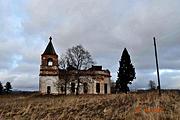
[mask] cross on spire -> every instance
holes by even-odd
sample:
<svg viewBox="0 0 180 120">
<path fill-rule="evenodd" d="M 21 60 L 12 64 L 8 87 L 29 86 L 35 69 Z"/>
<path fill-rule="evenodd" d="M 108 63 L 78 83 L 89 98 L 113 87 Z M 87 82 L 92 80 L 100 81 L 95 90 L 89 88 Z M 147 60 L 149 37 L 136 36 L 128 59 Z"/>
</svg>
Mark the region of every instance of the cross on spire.
<svg viewBox="0 0 180 120">
<path fill-rule="evenodd" d="M 49 38 L 50 42 L 52 39 L 51 35 Z"/>
</svg>

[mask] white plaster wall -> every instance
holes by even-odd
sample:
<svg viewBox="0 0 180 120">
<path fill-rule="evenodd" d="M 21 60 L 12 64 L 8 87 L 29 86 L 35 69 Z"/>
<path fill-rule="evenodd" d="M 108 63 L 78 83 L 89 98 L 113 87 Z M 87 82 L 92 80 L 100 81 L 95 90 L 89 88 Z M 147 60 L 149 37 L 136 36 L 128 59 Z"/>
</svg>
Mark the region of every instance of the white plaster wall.
<svg viewBox="0 0 180 120">
<path fill-rule="evenodd" d="M 55 86 L 55 83 L 58 81 L 59 77 L 57 76 L 40 76 L 39 81 L 39 89 L 40 93 L 45 94 L 47 93 L 47 86 L 50 86 L 51 88 L 51 94 L 58 94 L 58 92 Z"/>
<path fill-rule="evenodd" d="M 104 85 L 106 82 L 107 86 L 107 94 L 110 94 L 111 92 L 110 88 L 111 90 L 111 82 L 109 77 L 106 78 L 105 77 L 103 82 L 101 82 L 94 80 L 94 83 L 91 85 L 95 86 L 93 88 L 93 94 L 98 94 L 97 92 L 96 91 L 96 83 L 100 83 L 100 93 L 99 94 L 106 94 L 103 92 L 105 92 L 104 89 Z"/>
<path fill-rule="evenodd" d="M 40 76 L 39 81 L 39 89 L 40 93 L 45 94 L 47 94 L 47 86 L 51 86 L 51 94 L 58 94 L 57 87 L 56 89 L 55 84 L 59 79 L 59 77 L 57 76 Z M 100 83 L 100 94 L 104 94 L 104 85 L 106 82 L 107 86 L 107 94 L 110 94 L 111 92 L 110 88 L 111 82 L 109 77 L 105 77 L 103 82 L 96 81 L 95 79 L 92 79 L 92 77 L 87 77 L 89 78 L 80 78 L 85 80 L 82 82 L 87 82 L 88 84 L 88 94 L 97 94 L 96 91 L 96 83 Z M 80 94 L 84 94 L 83 91 L 83 83 L 82 85 L 80 84 L 79 92 Z M 71 93 L 70 90 L 71 85 L 69 84 L 66 86 L 68 87 L 67 90 L 67 94 L 70 94 Z M 77 86 L 77 83 L 76 84 Z"/>
<path fill-rule="evenodd" d="M 110 94 L 111 92 L 111 82 L 110 78 L 105 78 L 104 81 L 105 79 L 105 83 L 107 83 L 107 93 Z"/>
<path fill-rule="evenodd" d="M 93 89 L 92 93 L 95 94 L 97 94 L 96 89 L 96 85 L 97 81 L 95 80 L 94 79 L 93 85 Z"/>
</svg>

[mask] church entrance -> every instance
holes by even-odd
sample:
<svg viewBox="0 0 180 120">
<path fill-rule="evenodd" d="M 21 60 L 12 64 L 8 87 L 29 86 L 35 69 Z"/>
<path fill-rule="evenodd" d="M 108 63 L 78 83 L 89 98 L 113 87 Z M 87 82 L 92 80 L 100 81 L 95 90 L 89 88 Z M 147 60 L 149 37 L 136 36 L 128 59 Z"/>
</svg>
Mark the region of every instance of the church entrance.
<svg viewBox="0 0 180 120">
<path fill-rule="evenodd" d="M 51 86 L 47 86 L 47 94 L 50 94 L 51 92 Z"/>
</svg>

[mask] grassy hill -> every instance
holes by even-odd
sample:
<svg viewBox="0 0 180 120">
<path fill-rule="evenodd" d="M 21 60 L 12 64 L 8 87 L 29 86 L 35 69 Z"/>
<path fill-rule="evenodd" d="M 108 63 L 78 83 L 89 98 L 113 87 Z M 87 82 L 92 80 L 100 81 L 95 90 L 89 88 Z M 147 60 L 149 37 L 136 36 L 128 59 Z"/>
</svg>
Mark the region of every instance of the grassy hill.
<svg viewBox="0 0 180 120">
<path fill-rule="evenodd" d="M 82 95 L 76 96 L 70 95 L 66 96 L 60 95 L 62 96 L 42 96 L 37 93 L 19 94 L 0 95 L 0 119 L 13 119 L 17 120 L 26 119 L 24 120 L 33 119 L 31 120 L 38 119 L 56 120 L 61 119 L 93 119 L 97 120 L 106 119 L 116 119 L 139 120 L 160 120 L 169 119 L 176 120 L 180 119 L 180 92 L 172 91 L 165 91 L 160 98 L 156 92 L 138 93 L 121 94 L 103 95 Z"/>
</svg>

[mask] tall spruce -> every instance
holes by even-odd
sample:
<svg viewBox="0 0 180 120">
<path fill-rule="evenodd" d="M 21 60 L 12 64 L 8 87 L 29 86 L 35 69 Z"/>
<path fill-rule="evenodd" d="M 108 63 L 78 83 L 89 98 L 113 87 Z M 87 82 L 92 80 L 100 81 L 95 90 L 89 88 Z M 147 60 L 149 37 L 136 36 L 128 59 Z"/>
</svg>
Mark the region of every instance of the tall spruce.
<svg viewBox="0 0 180 120">
<path fill-rule="evenodd" d="M 119 62 L 120 65 L 118 73 L 118 77 L 116 83 L 116 88 L 117 92 L 123 92 L 127 93 L 129 90 L 128 84 L 132 84 L 133 79 L 135 79 L 135 69 L 131 62 L 130 56 L 126 48 L 125 48 L 122 54 L 121 59 Z"/>
</svg>

